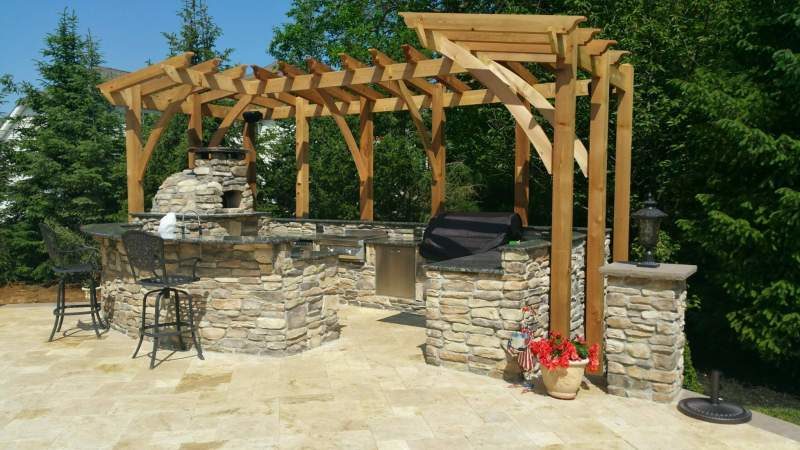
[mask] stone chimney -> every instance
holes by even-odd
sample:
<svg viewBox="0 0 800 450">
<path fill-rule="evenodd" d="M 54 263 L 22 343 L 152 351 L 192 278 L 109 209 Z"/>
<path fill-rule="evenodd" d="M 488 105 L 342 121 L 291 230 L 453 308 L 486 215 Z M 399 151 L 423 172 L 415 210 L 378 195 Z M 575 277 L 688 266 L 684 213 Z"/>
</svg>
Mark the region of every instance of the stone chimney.
<svg viewBox="0 0 800 450">
<path fill-rule="evenodd" d="M 194 210 L 201 214 L 240 213 L 254 212 L 253 195 L 247 180 L 248 163 L 245 159 L 246 150 L 235 148 L 201 147 L 189 149 L 196 155 L 194 169 L 188 169 L 170 176 L 162 183 L 153 199 L 152 212 L 164 213 L 171 212 L 179 213 Z"/>
</svg>

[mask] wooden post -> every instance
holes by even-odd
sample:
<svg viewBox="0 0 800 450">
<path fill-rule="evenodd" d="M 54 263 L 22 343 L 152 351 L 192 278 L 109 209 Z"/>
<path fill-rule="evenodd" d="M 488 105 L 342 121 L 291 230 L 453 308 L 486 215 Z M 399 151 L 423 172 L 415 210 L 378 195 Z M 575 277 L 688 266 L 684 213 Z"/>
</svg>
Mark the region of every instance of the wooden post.
<svg viewBox="0 0 800 450">
<path fill-rule="evenodd" d="M 191 109 L 187 131 L 187 139 L 189 147 L 203 147 L 203 130 L 202 109 L 202 105 L 199 94 L 193 94 L 188 97 L 188 102 Z M 195 153 L 189 151 L 188 156 L 188 168 L 193 169 L 195 165 Z"/>
<path fill-rule="evenodd" d="M 374 198 L 373 183 L 374 175 L 373 164 L 374 160 L 373 149 L 374 134 L 373 111 L 375 102 L 362 97 L 360 103 L 361 107 L 359 116 L 360 132 L 359 150 L 362 156 L 365 168 L 365 172 L 364 176 L 360 176 L 359 190 L 360 196 L 360 219 L 370 221 L 374 220 Z"/>
<path fill-rule="evenodd" d="M 529 188 L 530 164 L 530 141 L 525 132 L 518 123 L 515 123 L 515 153 L 514 186 L 514 211 L 521 217 L 523 226 L 528 226 Z M 530 108 L 529 102 L 524 103 Z"/>
<path fill-rule="evenodd" d="M 256 149 L 256 142 L 257 122 L 253 122 L 253 123 L 245 121 L 243 131 L 243 137 L 242 141 L 244 149 L 248 151 L 245 159 L 247 162 L 247 179 L 255 202 L 256 191 L 257 187 L 256 182 L 256 160 L 257 156 Z"/>
<path fill-rule="evenodd" d="M 432 98 L 431 148 L 434 159 L 431 169 L 432 173 L 431 198 L 431 216 L 444 212 L 446 199 L 446 157 L 445 134 L 445 124 L 446 120 L 443 103 L 444 89 L 442 84 L 437 83 L 434 88 Z"/>
<path fill-rule="evenodd" d="M 570 332 L 571 310 L 571 263 L 573 212 L 573 191 L 574 161 L 573 156 L 575 127 L 577 50 L 572 33 L 558 36 L 563 42 L 563 52 L 557 64 L 553 158 L 552 172 L 553 176 L 551 246 L 551 261 L 550 330 L 568 336 Z"/>
<path fill-rule="evenodd" d="M 633 89 L 633 66 L 629 64 L 621 64 L 618 70 L 623 77 L 624 89 L 617 89 L 619 98 L 617 110 L 616 139 L 615 184 L 613 238 L 613 261 L 627 261 L 629 257 L 630 209 L 630 188 L 632 141 L 633 107 L 634 94 Z"/>
<path fill-rule="evenodd" d="M 296 216 L 301 219 L 309 216 L 309 122 L 306 114 L 307 100 L 297 96 L 295 111 L 296 127 L 295 131 L 296 135 Z"/>
<path fill-rule="evenodd" d="M 604 278 L 599 269 L 605 264 L 606 189 L 609 103 L 609 89 L 608 56 L 604 53 L 598 56 L 592 56 L 593 76 L 592 80 L 590 130 L 590 146 L 588 166 L 588 226 L 586 268 L 585 329 L 588 345 L 597 344 L 603 349 L 604 297 Z M 602 361 L 600 371 L 602 372 Z"/>
<path fill-rule="evenodd" d="M 125 142 L 126 140 L 126 163 L 128 198 L 128 213 L 144 212 L 144 191 L 141 177 L 139 177 L 139 169 L 141 161 L 142 147 L 141 122 L 141 111 L 142 107 L 141 96 L 141 85 L 136 84 L 125 91 L 125 95 L 127 106 L 125 117 L 126 121 Z"/>
</svg>

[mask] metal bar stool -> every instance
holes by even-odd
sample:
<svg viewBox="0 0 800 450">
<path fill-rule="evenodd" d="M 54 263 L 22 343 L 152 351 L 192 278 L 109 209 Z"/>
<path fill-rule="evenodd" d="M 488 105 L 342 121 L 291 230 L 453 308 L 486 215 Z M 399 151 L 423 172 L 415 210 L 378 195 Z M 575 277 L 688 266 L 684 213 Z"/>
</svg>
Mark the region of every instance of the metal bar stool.
<svg viewBox="0 0 800 450">
<path fill-rule="evenodd" d="M 53 327 L 48 341 L 52 341 L 56 332 L 61 331 L 65 315 L 90 315 L 92 320 L 94 332 L 100 339 L 100 327 L 107 329 L 109 324 L 104 325 L 100 315 L 100 307 L 96 295 L 96 277 L 99 273 L 97 249 L 84 245 L 70 245 L 59 241 L 57 234 L 52 228 L 44 223 L 40 223 L 39 227 L 51 262 L 53 271 L 59 279 L 59 283 L 57 291 L 56 305 L 53 311 L 55 317 Z M 90 297 L 89 303 L 80 303 L 66 304 L 65 295 L 65 288 L 68 277 L 84 278 L 88 276 L 89 281 Z M 87 310 L 75 311 L 75 309 L 89 309 Z"/>
<path fill-rule="evenodd" d="M 143 299 L 138 343 L 132 358 L 136 358 L 145 336 L 153 337 L 153 349 L 150 362 L 150 370 L 155 367 L 156 354 L 160 339 L 169 336 L 177 336 L 182 350 L 187 350 L 183 341 L 183 327 L 188 327 L 199 359 L 204 359 L 194 323 L 194 313 L 191 294 L 177 287 L 198 280 L 195 273 L 199 258 L 188 258 L 173 260 L 165 260 L 164 241 L 161 237 L 138 230 L 128 230 L 122 236 L 123 244 L 125 248 L 133 277 L 137 283 L 155 288 L 147 291 Z M 180 263 L 192 260 L 192 276 L 168 274 L 167 263 Z M 175 316 L 174 321 L 162 323 L 160 318 L 162 301 L 166 303 L 173 298 Z M 155 294 L 154 322 L 146 325 L 147 298 Z M 180 295 L 186 296 L 188 308 L 188 317 L 184 321 L 181 316 Z M 142 274 L 153 275 L 143 279 Z"/>
</svg>

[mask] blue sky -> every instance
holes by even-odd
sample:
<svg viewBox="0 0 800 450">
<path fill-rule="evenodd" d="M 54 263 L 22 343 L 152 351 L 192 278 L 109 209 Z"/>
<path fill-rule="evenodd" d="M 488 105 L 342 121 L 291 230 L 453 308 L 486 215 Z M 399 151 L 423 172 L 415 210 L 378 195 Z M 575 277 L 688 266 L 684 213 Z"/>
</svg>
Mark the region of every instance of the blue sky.
<svg viewBox="0 0 800 450">
<path fill-rule="evenodd" d="M 155 61 L 165 58 L 167 47 L 161 31 L 178 31 L 180 23 L 176 13 L 183 3 L 183 0 L 136 0 L 132 1 L 110 0 L 0 0 L 0 44 L 3 56 L 0 60 L 0 74 L 10 73 L 16 81 L 36 82 L 38 76 L 34 61 L 40 58 L 45 34 L 53 31 L 60 13 L 66 7 L 74 9 L 78 16 L 80 31 L 85 34 L 89 29 L 100 42 L 100 47 L 107 66 L 124 70 L 132 70 L 142 67 L 148 59 Z M 273 27 L 287 21 L 286 13 L 292 0 L 267 0 L 252 2 L 221 0 L 207 0 L 210 14 L 223 31 L 219 44 L 219 48 L 234 48 L 231 63 L 266 64 L 274 60 L 266 51 L 271 40 Z M 0 111 L 11 110 L 11 102 L 0 106 Z"/>
</svg>

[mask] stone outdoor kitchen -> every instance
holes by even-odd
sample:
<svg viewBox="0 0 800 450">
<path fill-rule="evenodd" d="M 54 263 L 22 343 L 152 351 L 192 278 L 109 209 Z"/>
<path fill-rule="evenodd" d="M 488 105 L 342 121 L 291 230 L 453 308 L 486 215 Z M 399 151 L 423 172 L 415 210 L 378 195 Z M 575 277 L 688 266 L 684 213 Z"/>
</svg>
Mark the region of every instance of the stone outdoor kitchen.
<svg viewBox="0 0 800 450">
<path fill-rule="evenodd" d="M 686 281 L 695 267 L 674 265 L 646 268 L 628 264 L 633 73 L 631 65 L 619 63 L 625 52 L 609 49 L 616 42 L 593 38 L 598 30 L 578 26 L 585 18 L 574 16 L 443 15 L 423 13 L 402 13 L 408 27 L 416 30 L 423 45 L 442 56 L 428 60 L 412 47 L 404 48 L 409 60 L 400 64 L 374 49 L 372 67 L 344 54 L 340 72 L 311 59 L 308 73 L 289 64 L 279 63 L 280 73 L 254 65 L 249 77 L 245 65 L 217 73 L 217 60 L 191 65 L 192 54 L 181 55 L 105 83 L 99 88 L 113 104 L 127 108 L 129 224 L 90 224 L 83 228 L 100 242 L 102 257 L 101 305 L 113 329 L 137 338 L 144 319 L 150 322 L 154 297 L 148 297 L 146 314 L 142 315 L 147 289 L 133 277 L 122 235 L 135 228 L 155 234 L 166 213 L 177 214 L 176 235 L 165 239 L 167 260 L 199 259 L 194 280 L 180 287 L 191 294 L 201 346 L 206 350 L 283 357 L 319 347 L 349 332 L 338 323 L 340 307 L 388 308 L 422 319 L 428 336 L 422 352 L 428 364 L 517 381 L 521 370 L 507 343 L 522 326 L 524 306 L 531 312 L 531 336 L 538 339 L 550 332 L 586 336 L 589 343 L 601 345 L 602 366 L 596 374 L 605 376 L 610 394 L 669 402 L 678 396 L 682 382 Z M 446 211 L 444 113 L 447 108 L 493 103 L 506 107 L 515 119 L 514 211 L 506 213 L 455 213 Z M 373 190 L 373 114 L 407 110 L 419 131 L 432 175 L 430 223 L 375 222 Z M 332 116 L 341 130 L 358 171 L 361 221 L 310 219 L 309 119 Z M 276 218 L 255 210 L 257 124 L 261 120 L 293 119 L 297 144 L 296 218 Z M 155 195 L 150 212 L 144 212 L 143 174 L 164 126 L 177 111 L 189 114 L 189 168 L 166 178 Z M 551 226 L 539 227 L 528 224 L 531 148 L 553 179 Z M 609 109 L 612 90 L 617 97 L 613 220 L 606 220 L 606 185 Z M 573 176 L 588 178 L 588 228 L 573 227 Z M 588 150 L 575 134 L 575 98 L 589 95 L 592 107 Z M 163 113 L 145 143 L 138 126 L 143 105 Z M 555 73 L 555 83 L 538 82 L 521 62 L 542 63 Z M 220 147 L 233 121 L 244 121 L 239 148 Z M 222 119 L 209 143 L 201 142 L 204 115 Z M 500 31 L 513 50 L 498 54 L 485 36 Z M 554 127 L 552 142 L 535 120 L 530 104 Z M 357 114 L 360 135 L 354 136 L 344 117 Z M 178 273 L 193 270 L 187 261 L 168 265 Z M 237 100 L 234 105 L 212 103 L 224 97 Z M 578 68 L 591 74 L 591 79 L 578 79 Z M 430 126 L 419 111 L 430 108 Z"/>
</svg>

